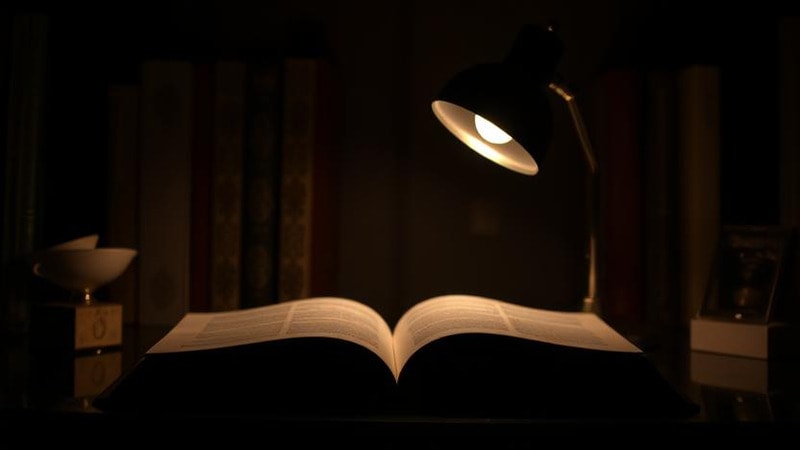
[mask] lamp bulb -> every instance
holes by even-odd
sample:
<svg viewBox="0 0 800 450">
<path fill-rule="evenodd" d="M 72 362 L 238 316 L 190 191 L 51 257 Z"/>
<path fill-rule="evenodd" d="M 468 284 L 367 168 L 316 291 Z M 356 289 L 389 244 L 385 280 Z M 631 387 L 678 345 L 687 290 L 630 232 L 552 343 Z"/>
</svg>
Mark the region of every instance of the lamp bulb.
<svg viewBox="0 0 800 450">
<path fill-rule="evenodd" d="M 475 126 L 480 136 L 489 143 L 496 144 L 505 144 L 512 140 L 512 137 L 510 136 L 494 124 L 479 115 L 475 114 L 474 118 Z"/>
</svg>

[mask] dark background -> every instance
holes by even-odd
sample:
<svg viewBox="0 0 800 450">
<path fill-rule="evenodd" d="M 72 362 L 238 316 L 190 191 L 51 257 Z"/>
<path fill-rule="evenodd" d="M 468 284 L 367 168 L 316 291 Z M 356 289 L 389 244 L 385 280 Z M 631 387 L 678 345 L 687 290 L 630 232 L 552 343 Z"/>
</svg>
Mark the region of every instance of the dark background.
<svg viewBox="0 0 800 450">
<path fill-rule="evenodd" d="M 691 63 L 712 63 L 722 67 L 722 223 L 777 224 L 780 220 L 778 23 L 794 11 L 750 4 L 748 10 L 719 9 L 701 2 L 456 0 L 362 1 L 171 1 L 152 2 L 13 2 L 3 7 L 3 24 L 14 11 L 39 11 L 51 15 L 43 185 L 44 189 L 42 247 L 97 231 L 103 240 L 106 213 L 107 87 L 112 82 L 138 82 L 141 60 L 161 56 L 195 58 L 220 57 L 270 58 L 286 54 L 321 53 L 331 57 L 343 88 L 344 110 L 340 162 L 341 195 L 338 280 L 339 295 L 361 300 L 379 310 L 391 325 L 406 308 L 424 298 L 447 293 L 472 293 L 545 308 L 576 309 L 584 293 L 584 163 L 566 108 L 556 104 L 554 145 L 537 177 L 524 177 L 488 162 L 451 137 L 430 112 L 430 102 L 449 77 L 471 64 L 501 60 L 524 23 L 556 23 L 567 50 L 557 71 L 569 82 L 584 105 L 600 74 L 611 66 L 675 69 Z"/>
</svg>

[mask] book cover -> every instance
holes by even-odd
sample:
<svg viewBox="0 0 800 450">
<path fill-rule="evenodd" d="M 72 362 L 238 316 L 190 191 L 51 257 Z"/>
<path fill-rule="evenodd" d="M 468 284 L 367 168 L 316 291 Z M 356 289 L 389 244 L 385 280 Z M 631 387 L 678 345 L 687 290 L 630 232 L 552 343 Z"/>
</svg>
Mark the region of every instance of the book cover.
<svg viewBox="0 0 800 450">
<path fill-rule="evenodd" d="M 138 231 L 139 207 L 138 203 L 139 187 L 139 117 L 140 87 L 136 85 L 112 85 L 109 89 L 109 108 L 108 137 L 109 141 L 107 206 L 108 216 L 106 239 L 109 246 L 138 249 Z M 108 301 L 123 304 L 123 322 L 127 324 L 136 322 L 138 315 L 137 275 L 138 259 L 135 258 L 123 274 L 108 285 Z"/>
<path fill-rule="evenodd" d="M 139 252 L 139 323 L 143 325 L 175 325 L 187 311 L 189 306 L 190 239 L 191 233 L 191 157 L 193 66 L 190 62 L 174 60 L 151 60 L 144 63 L 142 69 L 141 128 Z"/>
<path fill-rule="evenodd" d="M 423 300 L 405 312 L 392 329 L 376 311 L 364 303 L 345 298 L 319 297 L 230 312 L 189 314 L 148 352 L 132 371 L 94 401 L 101 410 L 253 414 L 263 417 L 320 417 L 331 413 L 340 418 L 379 414 L 389 417 L 608 418 L 678 417 L 696 413 L 696 406 L 670 385 L 650 363 L 642 351 L 592 313 L 548 311 L 471 295 L 448 295 Z"/>
</svg>

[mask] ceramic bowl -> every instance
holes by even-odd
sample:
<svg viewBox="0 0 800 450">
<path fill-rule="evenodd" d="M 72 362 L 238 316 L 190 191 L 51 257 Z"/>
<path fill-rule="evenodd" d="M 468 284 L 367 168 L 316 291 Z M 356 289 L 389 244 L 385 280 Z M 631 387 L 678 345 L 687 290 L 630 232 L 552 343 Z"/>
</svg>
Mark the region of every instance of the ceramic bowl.
<svg viewBox="0 0 800 450">
<path fill-rule="evenodd" d="M 76 291 L 88 294 L 119 277 L 126 269 L 137 254 L 136 250 L 128 248 L 73 248 L 49 250 L 41 253 L 37 262 L 33 267 L 33 273 L 69 290 Z"/>
<path fill-rule="evenodd" d="M 85 249 L 91 249 L 96 248 L 99 238 L 99 234 L 94 234 L 85 236 L 61 243 L 48 248 L 47 251 L 58 250 Z"/>
</svg>

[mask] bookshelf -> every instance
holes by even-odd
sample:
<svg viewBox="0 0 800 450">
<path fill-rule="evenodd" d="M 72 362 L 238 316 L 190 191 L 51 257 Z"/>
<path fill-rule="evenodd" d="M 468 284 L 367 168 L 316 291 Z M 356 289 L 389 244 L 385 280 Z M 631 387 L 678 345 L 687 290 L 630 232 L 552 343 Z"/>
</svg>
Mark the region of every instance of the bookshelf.
<svg viewBox="0 0 800 450">
<path fill-rule="evenodd" d="M 209 61 L 220 56 L 269 58 L 289 51 L 301 54 L 328 53 L 336 63 L 343 94 L 341 168 L 337 242 L 341 249 L 334 274 L 340 293 L 365 299 L 390 316 L 414 300 L 446 291 L 463 291 L 556 308 L 569 308 L 581 294 L 582 232 L 579 213 L 562 213 L 564 204 L 584 201 L 580 165 L 569 159 L 578 152 L 564 151 L 549 165 L 554 171 L 531 182 L 510 179 L 463 156 L 454 169 L 444 162 L 458 152 L 438 132 L 426 107 L 443 79 L 465 63 L 501 57 L 519 24 L 557 18 L 566 33 L 568 52 L 561 69 L 580 95 L 585 95 L 604 68 L 618 62 L 630 62 L 644 70 L 673 70 L 690 63 L 721 64 L 724 113 L 722 119 L 720 221 L 772 222 L 784 211 L 778 205 L 778 97 L 785 112 L 793 108 L 778 92 L 778 18 L 787 12 L 774 9 L 718 20 L 713 11 L 687 16 L 680 7 L 650 1 L 640 5 L 588 5 L 578 12 L 552 1 L 537 6 L 501 1 L 490 13 L 465 4 L 461 22 L 446 19 L 455 2 L 441 2 L 422 15 L 413 5 L 392 1 L 365 12 L 353 4 L 332 6 L 311 0 L 288 4 L 125 2 L 101 6 L 41 7 L 52 19 L 43 202 L 47 210 L 40 237 L 42 245 L 105 230 L 109 221 L 104 207 L 107 181 L 107 89 L 109 83 L 139 84 L 141 61 L 157 57 Z M 490 236 L 469 232 L 469 219 L 474 208 L 495 230 Z M 740 92 L 744 82 L 760 85 L 761 89 L 727 101 L 725 92 Z M 572 145 L 565 116 L 557 140 Z M 24 6 L 18 1 L 3 11 L 5 19 Z M 751 149 L 761 156 L 755 161 L 744 157 Z M 477 36 L 474 28 L 488 25 L 485 35 Z"/>
</svg>

